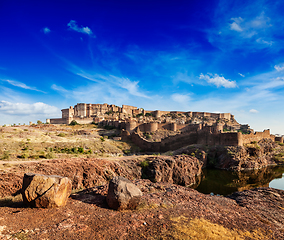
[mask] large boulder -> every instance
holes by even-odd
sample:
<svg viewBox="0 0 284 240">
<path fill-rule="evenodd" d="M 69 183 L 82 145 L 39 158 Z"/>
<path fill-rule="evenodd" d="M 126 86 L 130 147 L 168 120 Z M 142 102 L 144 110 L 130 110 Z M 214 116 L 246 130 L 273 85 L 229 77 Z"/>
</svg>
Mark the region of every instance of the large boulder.
<svg viewBox="0 0 284 240">
<path fill-rule="evenodd" d="M 69 195 L 71 194 L 72 186 L 71 180 L 66 177 L 57 176 L 51 175 L 50 176 L 46 175 L 37 174 L 31 173 L 26 173 L 23 179 L 22 194 L 24 203 L 32 207 L 52 208 L 66 205 Z"/>
<path fill-rule="evenodd" d="M 199 179 L 197 177 L 201 174 L 202 170 L 203 162 L 199 160 L 195 157 L 184 155 L 178 155 L 174 156 L 165 156 L 151 157 L 147 158 L 148 166 L 144 167 L 143 170 L 144 176 L 154 182 L 165 182 L 172 183 L 185 186 L 190 186 L 197 183 L 195 182 Z"/>
<path fill-rule="evenodd" d="M 109 186 L 107 197 L 107 202 L 109 207 L 116 210 L 135 209 L 139 203 L 142 195 L 142 193 L 139 188 L 126 178 L 120 176 L 116 176 L 110 181 Z"/>
</svg>

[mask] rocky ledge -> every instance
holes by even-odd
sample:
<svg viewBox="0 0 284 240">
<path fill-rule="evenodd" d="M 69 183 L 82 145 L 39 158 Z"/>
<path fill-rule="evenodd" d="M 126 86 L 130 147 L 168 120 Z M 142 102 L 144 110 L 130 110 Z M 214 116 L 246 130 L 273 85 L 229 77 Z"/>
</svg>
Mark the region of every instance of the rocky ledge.
<svg viewBox="0 0 284 240">
<path fill-rule="evenodd" d="M 270 188 L 260 188 L 233 194 L 228 197 L 206 195 L 189 188 L 167 183 L 154 183 L 149 180 L 135 180 L 135 184 L 144 193 L 136 210 L 116 211 L 108 208 L 106 200 L 108 189 L 108 184 L 90 188 L 72 195 L 69 199 L 66 206 L 60 208 L 50 209 L 25 208 L 19 203 L 0 208 L 0 239 L 18 238 L 23 239 L 152 239 L 284 239 L 284 191 L 277 190 Z"/>
</svg>

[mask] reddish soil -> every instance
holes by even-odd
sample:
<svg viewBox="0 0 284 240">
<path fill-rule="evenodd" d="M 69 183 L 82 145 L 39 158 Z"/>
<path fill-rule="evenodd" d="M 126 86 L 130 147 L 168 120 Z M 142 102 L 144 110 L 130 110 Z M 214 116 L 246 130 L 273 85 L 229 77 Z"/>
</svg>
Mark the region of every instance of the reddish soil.
<svg viewBox="0 0 284 240">
<path fill-rule="evenodd" d="M 223 226 L 228 230 L 247 231 L 251 234 L 238 239 L 284 239 L 284 191 L 268 188 L 262 188 L 235 193 L 228 197 L 218 196 L 212 196 L 200 193 L 195 190 L 169 183 L 154 183 L 149 180 L 142 180 L 140 163 L 143 159 L 133 158 L 119 158 L 120 161 L 101 159 L 51 160 L 41 162 L 20 164 L 1 171 L 0 178 L 0 194 L 7 197 L 20 189 L 24 172 L 32 172 L 52 175 L 56 174 L 69 177 L 76 188 L 88 188 L 70 196 L 66 207 L 51 209 L 41 209 L 25 207 L 22 202 L 10 202 L 0 201 L 0 239 L 115 239 L 191 239 L 177 228 L 175 217 L 182 217 L 182 222 L 178 223 L 183 227 L 189 226 L 191 220 L 196 218 L 208 220 L 209 222 Z M 143 192 L 142 200 L 137 210 L 117 211 L 109 209 L 106 203 L 106 197 L 109 179 L 116 175 L 123 176 L 133 181 Z M 225 235 L 215 239 L 227 239 Z M 262 235 L 252 235 L 256 231 Z"/>
<path fill-rule="evenodd" d="M 20 203 L 0 209 L 0 225 L 3 230 L 0 236 L 4 239 L 14 236 L 23 236 L 19 239 L 183 239 L 183 237 L 177 237 L 173 218 L 183 216 L 185 220 L 182 224 L 186 226 L 191 218 L 202 218 L 230 229 L 237 229 L 252 232 L 257 229 L 263 233 L 263 239 L 284 239 L 284 233 L 284 192 L 269 188 L 265 188 L 247 191 L 243 194 L 231 197 L 237 200 L 219 196 L 213 196 L 202 194 L 194 190 L 171 184 L 152 183 L 148 180 L 140 180 L 135 182 L 144 193 L 139 210 L 116 211 L 108 208 L 106 202 L 107 185 L 93 188 L 71 195 L 68 203 L 65 207 L 53 209 L 46 209 L 26 208 Z M 255 202 L 248 199 L 257 199 Z M 259 238 L 246 238 L 250 239 L 261 239 Z"/>
</svg>

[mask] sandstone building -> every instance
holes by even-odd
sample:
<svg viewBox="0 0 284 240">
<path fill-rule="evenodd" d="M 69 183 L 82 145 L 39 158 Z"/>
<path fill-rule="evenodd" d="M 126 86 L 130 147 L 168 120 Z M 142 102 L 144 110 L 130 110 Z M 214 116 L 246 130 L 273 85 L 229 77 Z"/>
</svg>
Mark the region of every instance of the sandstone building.
<svg viewBox="0 0 284 240">
<path fill-rule="evenodd" d="M 229 113 L 216 113 L 200 112 L 162 111 L 158 110 L 152 111 L 146 110 L 132 106 L 124 105 L 121 107 L 115 105 L 101 104 L 93 104 L 79 103 L 73 107 L 71 106 L 67 109 L 62 109 L 62 118 L 52 119 L 47 119 L 47 122 L 53 124 L 69 124 L 74 120 L 80 124 L 96 123 L 102 126 L 111 126 L 122 130 L 121 135 L 122 138 L 131 140 L 142 149 L 148 151 L 154 151 L 161 152 L 176 149 L 183 146 L 191 144 L 216 145 L 235 146 L 239 146 L 266 138 L 272 139 L 274 141 L 278 141 L 283 142 L 283 138 L 271 135 L 269 129 L 262 132 L 255 132 L 247 125 L 240 124 L 235 120 L 233 115 Z M 149 134 L 160 133 L 160 132 L 169 134 L 157 140 L 149 139 Z"/>
</svg>

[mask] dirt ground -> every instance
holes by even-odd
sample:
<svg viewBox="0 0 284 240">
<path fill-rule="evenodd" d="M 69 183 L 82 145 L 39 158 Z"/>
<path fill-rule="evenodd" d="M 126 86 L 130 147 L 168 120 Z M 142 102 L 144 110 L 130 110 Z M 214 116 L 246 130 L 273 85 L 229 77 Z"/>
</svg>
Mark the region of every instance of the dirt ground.
<svg viewBox="0 0 284 240">
<path fill-rule="evenodd" d="M 284 239 L 284 191 L 268 188 L 262 188 L 236 193 L 228 197 L 207 195 L 200 193 L 195 190 L 173 184 L 163 183 L 154 183 L 149 180 L 142 180 L 138 169 L 133 163 L 137 162 L 136 166 L 144 159 L 139 156 L 135 157 L 129 157 L 110 159 L 69 159 L 47 160 L 12 165 L 1 172 L 0 191 L 2 195 L 7 196 L 0 199 L 0 239 L 122 239 Z M 74 182 L 78 184 L 69 198 L 67 205 L 61 208 L 47 209 L 29 208 L 23 205 L 20 194 L 14 197 L 9 196 L 21 188 L 23 174 L 30 171 L 47 174 L 58 174 L 68 176 Z M 142 200 L 136 210 L 117 211 L 108 208 L 106 201 L 108 182 L 112 174 L 125 176 L 137 185 L 143 192 Z M 80 186 L 87 189 L 80 190 Z M 130 166 L 129 161 L 133 162 Z"/>
<path fill-rule="evenodd" d="M 133 239 L 284 239 L 284 195 L 283 191 L 267 188 L 246 191 L 245 194 L 226 197 L 205 195 L 191 189 L 171 184 L 152 183 L 148 180 L 139 180 L 134 183 L 141 188 L 144 194 L 137 210 L 116 211 L 109 209 L 106 203 L 107 185 L 99 186 L 75 193 L 70 196 L 68 203 L 65 207 L 49 209 L 26 208 L 21 201 L 8 204 L 0 208 L 0 239 Z M 253 199 L 257 201 L 249 201 Z"/>
</svg>

